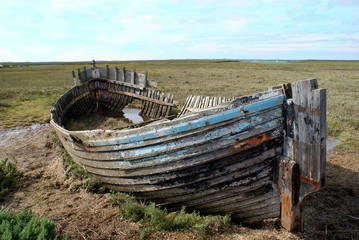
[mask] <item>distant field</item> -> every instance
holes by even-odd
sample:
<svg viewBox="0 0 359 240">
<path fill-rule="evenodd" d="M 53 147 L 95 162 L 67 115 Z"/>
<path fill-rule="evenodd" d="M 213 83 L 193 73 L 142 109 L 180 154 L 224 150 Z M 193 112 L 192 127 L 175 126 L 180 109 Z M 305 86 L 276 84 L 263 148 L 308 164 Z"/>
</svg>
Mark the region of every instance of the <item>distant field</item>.
<svg viewBox="0 0 359 240">
<path fill-rule="evenodd" d="M 349 150 L 356 150 L 359 146 L 359 61 L 305 61 L 283 62 L 232 62 L 217 60 L 174 60 L 172 61 L 143 61 L 121 62 L 98 62 L 97 66 L 124 67 L 130 70 L 136 69 L 139 73 L 149 72 L 149 80 L 158 82 L 158 89 L 174 95 L 176 100 L 182 105 L 188 95 L 203 95 L 235 97 L 265 90 L 270 86 L 311 78 L 318 78 L 319 88 L 327 88 L 327 115 L 328 127 L 327 132 L 329 136 L 339 137 L 343 142 L 342 148 Z M 88 63 L 46 63 L 32 64 L 28 67 L 26 63 L 24 67 L 0 68 L 0 128 L 27 125 L 35 123 L 43 123 L 49 121 L 49 112 L 56 99 L 68 89 L 74 86 L 71 71 L 84 66 L 91 67 Z"/>
</svg>

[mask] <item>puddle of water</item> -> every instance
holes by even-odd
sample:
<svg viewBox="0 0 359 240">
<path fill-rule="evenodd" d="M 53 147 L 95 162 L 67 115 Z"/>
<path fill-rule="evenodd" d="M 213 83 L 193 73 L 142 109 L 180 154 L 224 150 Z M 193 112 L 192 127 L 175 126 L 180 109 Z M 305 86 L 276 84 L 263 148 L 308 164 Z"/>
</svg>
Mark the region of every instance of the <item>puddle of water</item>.
<svg viewBox="0 0 359 240">
<path fill-rule="evenodd" d="M 144 120 L 142 116 L 140 116 L 141 109 L 131 108 L 125 108 L 122 110 L 124 113 L 124 117 L 128 119 L 134 123 L 136 124 L 139 123 L 143 122 Z"/>
<path fill-rule="evenodd" d="M 336 146 L 342 143 L 341 142 L 339 139 L 332 138 L 328 138 L 326 141 L 326 146 L 327 152 L 334 148 Z"/>
</svg>

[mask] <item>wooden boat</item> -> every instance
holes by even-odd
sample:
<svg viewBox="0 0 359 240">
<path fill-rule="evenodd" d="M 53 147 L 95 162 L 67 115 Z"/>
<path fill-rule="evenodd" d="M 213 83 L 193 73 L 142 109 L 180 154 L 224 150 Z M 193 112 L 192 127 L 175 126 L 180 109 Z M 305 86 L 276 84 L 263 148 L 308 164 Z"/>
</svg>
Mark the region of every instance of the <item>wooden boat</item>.
<svg viewBox="0 0 359 240">
<path fill-rule="evenodd" d="M 166 118 L 173 106 L 173 97 L 150 89 L 155 84 L 148 82 L 146 76 L 120 69 L 94 68 L 79 71 L 80 85 L 69 90 L 56 102 L 51 113 L 51 123 L 68 153 L 90 173 L 100 180 L 109 188 L 131 193 L 140 198 L 150 199 L 161 205 L 171 208 L 186 206 L 206 214 L 228 214 L 244 223 L 251 223 L 274 217 L 280 217 L 283 226 L 289 230 L 298 230 L 302 229 L 301 207 L 303 199 L 310 193 L 318 191 L 325 183 L 325 165 L 326 93 L 325 89 L 317 89 L 317 81 L 312 79 L 274 87 L 267 91 L 234 99 L 207 97 L 189 96 L 179 116 L 175 118 Z M 142 114 L 160 119 L 136 127 L 119 130 L 102 130 L 70 131 L 65 128 L 66 121 L 99 110 L 114 112 L 122 110 L 133 98 L 143 101 Z"/>
</svg>

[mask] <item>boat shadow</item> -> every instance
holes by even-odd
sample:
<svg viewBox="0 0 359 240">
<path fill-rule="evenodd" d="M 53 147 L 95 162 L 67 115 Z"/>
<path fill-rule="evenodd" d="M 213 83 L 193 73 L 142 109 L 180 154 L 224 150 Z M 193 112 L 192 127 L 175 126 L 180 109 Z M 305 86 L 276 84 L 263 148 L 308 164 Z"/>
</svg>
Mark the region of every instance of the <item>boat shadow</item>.
<svg viewBox="0 0 359 240">
<path fill-rule="evenodd" d="M 327 174 L 327 183 L 325 188 L 314 194 L 310 195 L 303 205 L 304 229 L 303 233 L 298 234 L 298 236 L 310 239 L 359 239 L 359 172 L 348 169 L 334 163 L 327 162 L 326 172 Z M 333 155 L 328 155 L 329 162 Z"/>
</svg>

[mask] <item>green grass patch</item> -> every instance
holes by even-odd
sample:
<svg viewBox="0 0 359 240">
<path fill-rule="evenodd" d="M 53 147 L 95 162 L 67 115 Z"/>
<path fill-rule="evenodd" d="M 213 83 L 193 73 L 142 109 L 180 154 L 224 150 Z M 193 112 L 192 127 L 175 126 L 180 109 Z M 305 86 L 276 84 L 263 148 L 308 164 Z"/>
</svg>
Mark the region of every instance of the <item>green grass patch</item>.
<svg viewBox="0 0 359 240">
<path fill-rule="evenodd" d="M 50 240 L 54 239 L 56 240 L 69 239 L 67 235 L 65 236 L 56 236 L 56 227 L 54 223 L 46 219 L 41 219 L 33 215 L 32 210 L 24 210 L 16 214 L 15 214 L 4 209 L 0 209 L 0 239 L 5 240 L 29 240 L 33 239 L 42 240 Z"/>
<path fill-rule="evenodd" d="M 110 202 L 113 206 L 118 206 L 120 215 L 128 219 L 139 222 L 141 224 L 140 235 L 141 239 L 145 239 L 154 232 L 159 231 L 186 230 L 192 230 L 197 232 L 198 238 L 201 239 L 205 238 L 212 234 L 216 230 L 230 226 L 231 219 L 229 215 L 223 216 L 202 216 L 197 212 L 187 213 L 184 206 L 180 211 L 174 212 L 169 212 L 165 209 L 161 209 L 153 202 L 148 201 L 146 202 L 137 201 L 133 196 L 123 193 L 112 191 Z"/>
<path fill-rule="evenodd" d="M 6 158 L 0 162 L 0 199 L 8 190 L 14 183 L 14 182 L 22 177 L 22 173 L 21 173 L 17 170 L 16 165 L 8 160 L 8 158 Z"/>
</svg>

